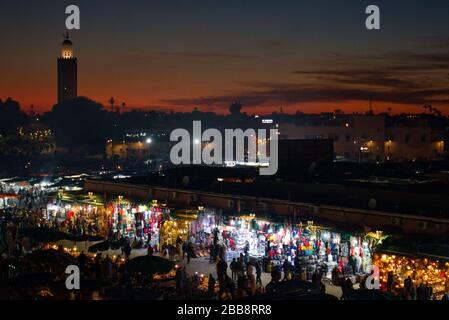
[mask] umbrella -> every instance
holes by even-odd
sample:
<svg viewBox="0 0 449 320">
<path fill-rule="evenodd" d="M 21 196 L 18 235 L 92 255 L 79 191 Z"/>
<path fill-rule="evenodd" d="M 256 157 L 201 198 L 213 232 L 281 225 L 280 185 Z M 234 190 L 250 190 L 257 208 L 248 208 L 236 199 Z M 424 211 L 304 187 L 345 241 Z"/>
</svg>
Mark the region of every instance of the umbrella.
<svg viewBox="0 0 449 320">
<path fill-rule="evenodd" d="M 91 236 L 87 235 L 75 236 L 67 234 L 66 235 L 64 239 L 64 240 L 68 240 L 76 242 L 83 242 L 90 241 L 88 242 L 102 241 L 104 238 L 101 236 Z"/>
<path fill-rule="evenodd" d="M 24 228 L 19 231 L 25 236 L 28 237 L 33 240 L 39 242 L 47 243 L 51 243 L 56 242 L 60 240 L 66 239 L 68 235 L 64 233 L 57 230 L 45 228 Z"/>
<path fill-rule="evenodd" d="M 287 295 L 296 294 L 316 294 L 316 295 L 320 294 L 320 287 L 311 283 L 311 282 L 299 280 L 292 280 L 288 281 L 284 281 L 276 283 L 272 283 L 267 286 L 267 291 L 274 294 L 278 295 L 289 294 Z"/>
<path fill-rule="evenodd" d="M 32 253 L 27 256 L 28 259 L 34 262 L 39 263 L 52 263 L 61 264 L 63 263 L 72 264 L 76 262 L 76 259 L 67 253 L 52 249 L 47 249 L 49 250 L 39 250 Z"/>
<path fill-rule="evenodd" d="M 100 236 L 89 236 L 87 235 L 77 236 L 65 233 L 57 230 L 46 228 L 23 228 L 20 232 L 25 236 L 30 238 L 35 241 L 45 243 L 51 243 L 56 242 L 62 240 L 66 240 L 78 242 L 93 241 L 100 241 L 104 238 Z"/>
<path fill-rule="evenodd" d="M 121 268 L 122 271 L 126 271 L 132 273 L 140 273 L 153 275 L 156 274 L 165 274 L 171 271 L 173 267 L 173 263 L 163 258 L 155 256 L 141 256 L 133 259 L 129 261 L 124 265 Z"/>
<path fill-rule="evenodd" d="M 122 241 L 116 240 L 118 241 L 104 241 L 93 245 L 88 248 L 88 250 L 90 253 L 94 253 L 107 251 L 111 249 L 114 250 L 118 250 L 123 245 L 123 241 Z"/>
</svg>

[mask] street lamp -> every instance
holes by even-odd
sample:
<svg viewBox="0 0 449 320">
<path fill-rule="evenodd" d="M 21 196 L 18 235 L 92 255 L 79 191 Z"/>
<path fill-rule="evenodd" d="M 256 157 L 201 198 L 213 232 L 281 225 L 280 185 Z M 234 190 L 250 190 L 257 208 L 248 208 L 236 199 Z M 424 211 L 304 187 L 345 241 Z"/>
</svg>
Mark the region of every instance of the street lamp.
<svg viewBox="0 0 449 320">
<path fill-rule="evenodd" d="M 152 140 L 153 139 L 150 138 L 146 139 L 146 143 L 149 144 L 153 143 L 152 142 Z"/>
</svg>

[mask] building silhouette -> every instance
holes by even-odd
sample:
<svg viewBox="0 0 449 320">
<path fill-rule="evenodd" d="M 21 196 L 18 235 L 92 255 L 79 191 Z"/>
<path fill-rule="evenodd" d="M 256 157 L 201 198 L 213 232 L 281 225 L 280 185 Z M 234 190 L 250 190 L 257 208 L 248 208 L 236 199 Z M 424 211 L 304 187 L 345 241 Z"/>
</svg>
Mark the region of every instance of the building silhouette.
<svg viewBox="0 0 449 320">
<path fill-rule="evenodd" d="M 73 49 L 73 45 L 69 37 L 68 33 L 64 36 L 64 40 L 62 44 L 62 48 L 61 55 L 58 59 L 57 66 L 58 80 L 57 78 L 58 86 L 57 91 L 58 99 L 58 103 L 67 100 L 71 100 L 77 97 L 77 59 L 74 55 Z"/>
</svg>

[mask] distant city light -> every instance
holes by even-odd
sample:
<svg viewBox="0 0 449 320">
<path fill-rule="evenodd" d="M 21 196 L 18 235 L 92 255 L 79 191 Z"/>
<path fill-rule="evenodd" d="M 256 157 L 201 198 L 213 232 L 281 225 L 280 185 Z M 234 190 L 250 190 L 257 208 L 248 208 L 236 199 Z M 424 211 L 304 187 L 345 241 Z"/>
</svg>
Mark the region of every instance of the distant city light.
<svg viewBox="0 0 449 320">
<path fill-rule="evenodd" d="M 152 143 L 152 139 L 150 138 L 149 137 L 146 141 L 147 144 L 151 144 Z"/>
</svg>

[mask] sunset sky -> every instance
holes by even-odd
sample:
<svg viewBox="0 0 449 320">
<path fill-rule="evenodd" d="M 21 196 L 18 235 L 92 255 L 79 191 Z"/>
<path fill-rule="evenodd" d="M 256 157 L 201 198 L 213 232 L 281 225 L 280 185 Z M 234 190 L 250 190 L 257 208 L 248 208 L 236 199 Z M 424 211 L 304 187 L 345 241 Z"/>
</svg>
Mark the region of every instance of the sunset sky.
<svg viewBox="0 0 449 320">
<path fill-rule="evenodd" d="M 50 110 L 56 100 L 56 62 L 65 29 L 65 6 L 75 4 L 81 8 L 81 30 L 70 32 L 78 62 L 78 94 L 106 104 L 111 96 L 130 107 L 179 111 L 190 111 L 197 105 L 200 110 L 226 113 L 231 102 L 238 99 L 244 106 L 244 111 L 252 114 L 283 110 L 287 112 L 319 112 L 340 109 L 347 111 L 367 111 L 371 96 L 375 112 L 391 107 L 394 112 L 420 112 L 422 104 L 430 104 L 447 114 L 449 110 L 449 0 L 414 1 L 348 0 L 343 1 L 257 0 L 142 0 L 121 1 L 109 0 L 38 1 L 0 0 L 0 99 L 11 97 L 20 102 L 25 111 L 33 103 L 38 111 Z M 376 3 L 381 9 L 381 31 L 368 31 L 365 27 L 365 7 Z"/>
</svg>

